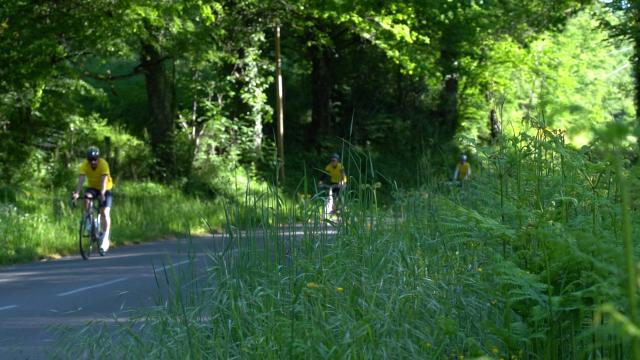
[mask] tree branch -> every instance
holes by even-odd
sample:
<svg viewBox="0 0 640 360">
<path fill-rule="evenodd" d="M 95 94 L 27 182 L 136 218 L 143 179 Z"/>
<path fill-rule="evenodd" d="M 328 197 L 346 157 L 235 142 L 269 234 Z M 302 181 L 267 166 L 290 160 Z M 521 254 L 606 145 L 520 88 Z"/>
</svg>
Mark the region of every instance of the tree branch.
<svg viewBox="0 0 640 360">
<path fill-rule="evenodd" d="M 138 75 L 144 72 L 145 68 L 150 65 L 155 65 L 164 61 L 171 58 L 171 56 L 167 55 L 153 61 L 145 61 L 137 65 L 130 73 L 115 75 L 111 74 L 110 70 L 107 70 L 106 74 L 101 74 L 85 70 L 82 73 L 83 76 L 92 78 L 96 80 L 105 81 L 113 81 L 127 79 Z"/>
<path fill-rule="evenodd" d="M 115 75 L 111 74 L 110 70 L 107 70 L 106 74 L 101 74 L 93 72 L 85 69 L 82 73 L 83 76 L 92 78 L 93 79 L 103 81 L 111 81 L 127 79 L 138 75 L 143 72 L 143 66 L 144 65 L 140 64 L 133 69 L 130 73 Z"/>
</svg>

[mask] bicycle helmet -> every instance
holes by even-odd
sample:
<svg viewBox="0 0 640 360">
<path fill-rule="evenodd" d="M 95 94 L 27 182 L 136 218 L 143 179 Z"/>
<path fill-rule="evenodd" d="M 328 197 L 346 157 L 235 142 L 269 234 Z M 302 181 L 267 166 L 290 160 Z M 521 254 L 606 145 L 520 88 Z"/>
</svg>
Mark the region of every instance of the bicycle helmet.
<svg viewBox="0 0 640 360">
<path fill-rule="evenodd" d="M 94 160 L 99 158 L 100 153 L 98 148 L 94 146 L 92 146 L 88 148 L 86 155 L 87 160 Z"/>
<path fill-rule="evenodd" d="M 339 156 L 337 153 L 333 153 L 330 158 L 332 160 L 334 159 L 339 160 L 340 157 Z"/>
<path fill-rule="evenodd" d="M 467 161 L 467 156 L 466 154 L 463 154 L 460 156 L 460 160 L 463 161 Z"/>
</svg>

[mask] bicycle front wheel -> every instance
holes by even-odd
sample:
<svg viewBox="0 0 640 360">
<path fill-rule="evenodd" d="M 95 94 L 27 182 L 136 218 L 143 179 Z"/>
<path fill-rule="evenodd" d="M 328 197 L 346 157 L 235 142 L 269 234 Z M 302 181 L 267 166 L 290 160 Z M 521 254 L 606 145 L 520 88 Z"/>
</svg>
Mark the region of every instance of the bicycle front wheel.
<svg viewBox="0 0 640 360">
<path fill-rule="evenodd" d="M 79 236 L 79 245 L 80 253 L 84 260 L 88 260 L 91 254 L 92 249 L 93 245 L 92 236 L 92 227 L 93 227 L 91 215 L 86 214 L 82 219 L 80 223 Z"/>
</svg>

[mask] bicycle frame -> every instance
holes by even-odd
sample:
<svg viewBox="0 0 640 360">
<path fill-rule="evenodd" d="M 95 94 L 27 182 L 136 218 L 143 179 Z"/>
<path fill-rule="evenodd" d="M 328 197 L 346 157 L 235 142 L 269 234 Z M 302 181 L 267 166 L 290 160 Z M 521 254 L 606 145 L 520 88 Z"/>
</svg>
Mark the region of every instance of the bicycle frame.
<svg viewBox="0 0 640 360">
<path fill-rule="evenodd" d="M 98 250 L 101 244 L 100 234 L 99 233 L 101 229 L 101 224 L 100 201 L 92 197 L 85 197 L 85 207 L 80 221 L 79 240 L 79 247 L 80 253 L 84 260 L 88 260 L 94 250 Z M 103 254 L 101 251 L 100 253 L 101 257 Z"/>
</svg>

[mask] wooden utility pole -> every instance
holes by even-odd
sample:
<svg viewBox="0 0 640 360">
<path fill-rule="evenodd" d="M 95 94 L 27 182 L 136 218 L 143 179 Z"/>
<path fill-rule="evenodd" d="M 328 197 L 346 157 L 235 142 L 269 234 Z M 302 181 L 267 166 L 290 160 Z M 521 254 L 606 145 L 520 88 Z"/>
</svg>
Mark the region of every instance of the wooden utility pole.
<svg viewBox="0 0 640 360">
<path fill-rule="evenodd" d="M 275 43 L 276 49 L 276 67 L 277 89 L 277 103 L 276 107 L 277 123 L 277 140 L 278 162 L 280 181 L 283 181 L 285 177 L 285 170 L 284 165 L 285 163 L 283 138 L 284 134 L 283 100 L 283 85 L 281 69 L 280 31 L 280 26 L 277 24 L 276 29 Z"/>
</svg>

